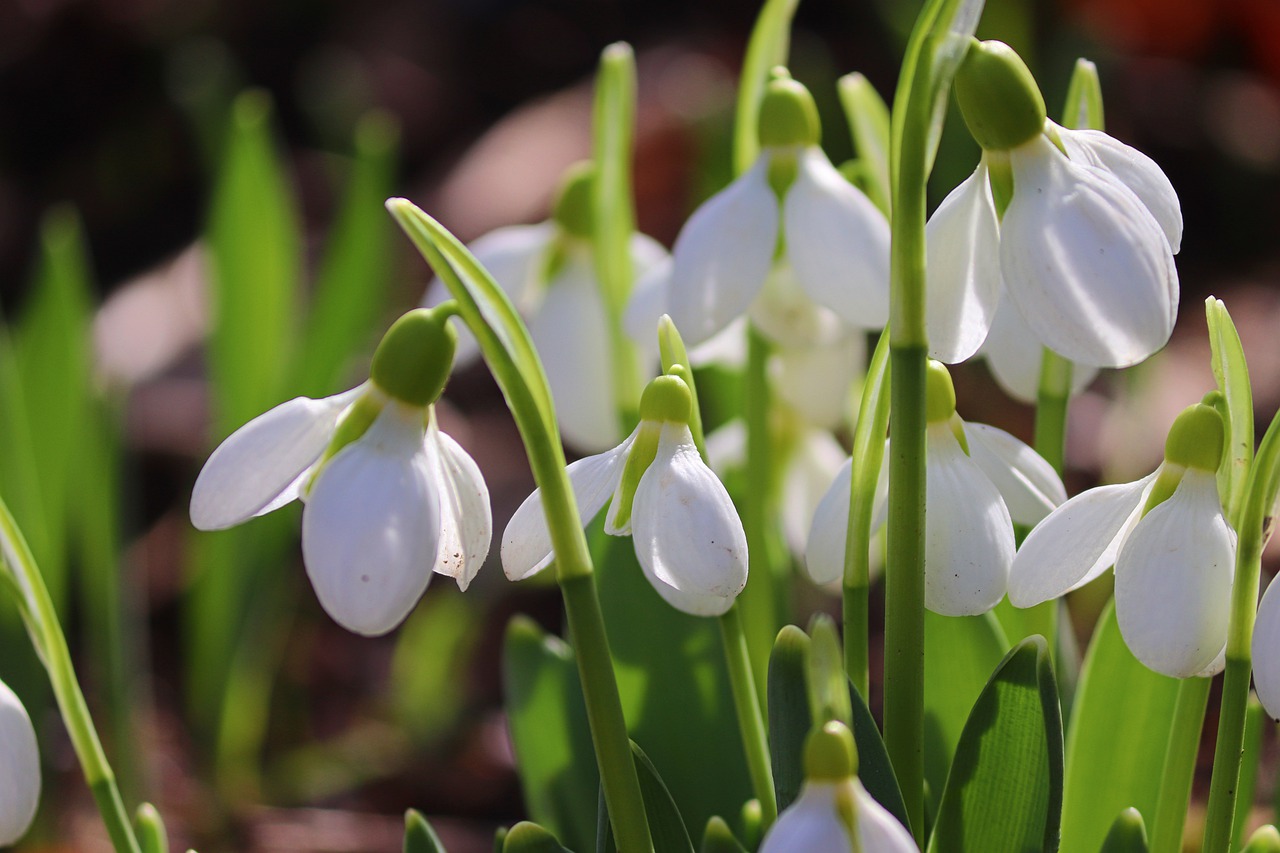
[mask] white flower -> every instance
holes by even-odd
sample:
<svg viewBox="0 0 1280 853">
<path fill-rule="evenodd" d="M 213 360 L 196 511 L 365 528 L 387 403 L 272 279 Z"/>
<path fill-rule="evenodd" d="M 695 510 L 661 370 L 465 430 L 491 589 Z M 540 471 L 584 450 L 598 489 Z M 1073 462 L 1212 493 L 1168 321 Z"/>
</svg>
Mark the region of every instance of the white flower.
<svg viewBox="0 0 1280 853">
<path fill-rule="evenodd" d="M 643 572 L 658 593 L 675 608 L 696 615 L 720 615 L 727 611 L 747 581 L 747 544 L 742 524 L 724 486 L 701 459 L 688 428 L 688 390 L 676 377 L 660 377 L 646 389 L 646 400 L 658 382 L 671 389 L 677 381 L 686 399 L 683 418 L 648 415 L 649 405 L 642 399 L 640 424 L 620 445 L 604 453 L 581 459 L 569 465 L 567 470 L 582 521 L 587 524 L 613 498 L 604 529 L 611 535 L 631 535 Z M 501 551 L 504 570 L 510 580 L 522 580 L 546 568 L 554 557 L 539 490 L 535 490 L 518 508 L 504 533 Z M 633 453 L 641 460 L 648 454 L 654 454 L 636 483 L 623 476 Z"/>
<path fill-rule="evenodd" d="M 32 724 L 21 702 L 8 686 L 0 681 L 0 848 L 12 845 L 22 838 L 33 820 L 39 802 L 41 785 L 41 769 L 36 738 Z"/>
<path fill-rule="evenodd" d="M 806 781 L 798 797 L 782 814 L 763 842 L 759 853 L 846 853 L 903 853 L 918 853 L 918 848 L 909 832 L 867 792 L 857 779 L 851 781 L 854 794 L 858 847 L 853 847 L 848 830 L 838 811 L 838 798 L 843 795 L 841 788 L 849 782 Z"/>
<path fill-rule="evenodd" d="M 464 590 L 483 562 L 489 548 L 491 521 L 487 488 L 473 459 L 435 425 L 434 406 L 411 406 L 385 394 L 372 381 L 345 393 L 319 400 L 299 397 L 281 404 L 241 427 L 214 451 L 198 477 L 192 494 L 191 520 L 198 529 L 215 530 L 233 526 L 299 498 L 304 500 L 302 547 L 307 571 L 323 608 L 345 628 L 370 637 L 388 632 L 402 621 L 424 591 L 433 571 L 453 577 Z M 368 424 L 363 433 L 322 462 L 336 431 L 348 425 Z"/>
<path fill-rule="evenodd" d="M 597 452 L 615 444 L 620 436 L 608 317 L 593 263 L 590 240 L 569 234 L 552 220 L 541 224 L 504 227 L 478 238 L 469 248 L 479 262 L 488 270 L 525 320 L 532 340 L 542 360 L 565 443 L 583 450 Z M 664 248 L 650 237 L 634 233 L 630 246 L 636 277 L 640 277 L 668 257 Z M 429 284 L 423 305 L 434 305 L 449 298 L 443 284 L 438 279 Z M 461 337 L 457 363 L 464 364 L 479 355 L 473 338 L 467 335 Z"/>
<path fill-rule="evenodd" d="M 1121 632 L 1132 653 L 1150 669 L 1176 678 L 1213 674 L 1222 669 L 1234 572 L 1235 535 L 1224 518 L 1216 484 L 1216 462 L 1181 458 L 1173 437 L 1180 424 L 1175 421 L 1166 460 L 1156 472 L 1136 482 L 1090 489 L 1065 502 L 1029 534 L 1015 558 L 1008 593 L 1014 606 L 1027 607 L 1060 596 L 1093 580 L 1114 563 L 1116 615 Z M 1142 515 L 1153 489 L 1167 490 L 1177 483 L 1170 496 Z M 1221 448 L 1221 419 L 1216 436 L 1198 439 L 1204 453 Z M 1191 410 L 1214 411 L 1198 405 Z"/>
<path fill-rule="evenodd" d="M 1031 448 L 1007 432 L 987 425 L 960 422 L 968 452 L 959 443 L 951 420 L 929 422 L 926 435 L 925 605 L 932 611 L 950 616 L 980 614 L 994 607 L 1005 594 L 1015 549 L 1013 522 L 1033 526 L 1066 498 L 1064 489 L 1052 467 Z M 832 583 L 842 578 L 846 549 L 852 460 L 843 467 L 815 512 L 806 549 L 806 568 L 816 583 Z M 885 520 L 888 448 L 887 442 L 873 520 L 873 529 Z"/>
<path fill-rule="evenodd" d="M 1045 131 L 1006 151 L 985 151 L 976 171 L 945 199 L 928 223 L 927 312 L 932 355 L 948 363 L 966 359 L 978 349 L 992 324 L 1003 291 L 1038 341 L 1065 357 L 1087 366 L 1125 367 L 1143 360 L 1167 343 L 1176 314 L 1179 284 L 1172 256 L 1179 246 L 1182 224 L 1179 202 L 1167 178 L 1152 159 L 1098 131 L 1069 130 L 1045 121 Z M 1012 198 L 1000 219 L 991 189 L 991 172 L 997 169 L 1012 176 Z"/>
<path fill-rule="evenodd" d="M 1004 294 L 1000 299 L 986 339 L 978 352 L 984 356 L 998 385 L 1013 398 L 1032 404 L 1038 401 L 1044 346 L 1034 335 L 1008 297 Z M 1084 390 L 1097 375 L 1098 368 L 1072 363 L 1070 394 L 1074 395 Z"/>
<path fill-rule="evenodd" d="M 1262 597 L 1257 613 L 1252 639 L 1253 677 L 1254 687 L 1260 701 L 1272 719 L 1280 718 L 1280 584 L 1272 580 Z"/>
</svg>

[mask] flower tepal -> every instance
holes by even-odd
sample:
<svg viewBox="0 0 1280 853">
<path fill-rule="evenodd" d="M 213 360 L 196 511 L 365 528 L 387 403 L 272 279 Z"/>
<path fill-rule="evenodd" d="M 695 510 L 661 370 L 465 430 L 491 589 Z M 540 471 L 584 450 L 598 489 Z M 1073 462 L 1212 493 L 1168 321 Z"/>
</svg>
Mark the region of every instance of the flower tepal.
<svg viewBox="0 0 1280 853">
<path fill-rule="evenodd" d="M 604 527 L 608 534 L 632 536 L 638 561 L 654 589 L 671 605 L 693 615 L 720 615 L 727 611 L 747 581 L 747 543 L 742 524 L 725 488 L 699 455 L 690 431 L 691 396 L 687 386 L 677 376 L 660 376 L 647 385 L 641 400 L 639 424 L 629 437 L 611 451 L 577 460 L 567 468 L 582 521 L 589 522 L 611 501 Z M 550 564 L 554 556 L 539 491 L 534 491 L 515 512 L 503 536 L 502 559 L 505 572 L 512 581 L 530 577 Z"/>
<path fill-rule="evenodd" d="M 348 392 L 320 400 L 297 398 L 280 405 L 238 429 L 213 453 L 195 482 L 190 513 L 195 527 L 211 531 L 233 526 L 299 498 L 304 501 L 302 544 L 307 573 L 325 611 L 347 629 L 368 636 L 382 635 L 397 626 L 414 607 L 434 572 L 449 575 L 465 590 L 490 549 L 491 519 L 487 488 L 475 463 L 453 439 L 438 430 L 433 405 L 444 386 L 452 360 L 456 336 L 447 322 L 450 308 L 411 311 L 394 324 L 375 353 L 368 382 Z"/>
<path fill-rule="evenodd" d="M 41 770 L 36 738 L 32 724 L 22 704 L 8 686 L 0 681 L 0 848 L 15 844 L 25 834 L 33 819 L 38 805 L 41 785 Z"/>
</svg>

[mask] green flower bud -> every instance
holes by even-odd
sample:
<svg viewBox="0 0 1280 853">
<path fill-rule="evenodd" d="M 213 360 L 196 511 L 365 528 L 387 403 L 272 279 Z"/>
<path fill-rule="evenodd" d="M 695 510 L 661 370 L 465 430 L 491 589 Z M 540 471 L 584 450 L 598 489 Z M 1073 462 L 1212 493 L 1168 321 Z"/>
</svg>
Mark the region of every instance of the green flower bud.
<svg viewBox="0 0 1280 853">
<path fill-rule="evenodd" d="M 972 136 L 984 150 L 1007 150 L 1023 144 L 1042 132 L 1047 114 L 1043 98 L 1027 66 L 1009 46 L 1001 42 L 973 40 L 955 77 L 954 85 L 957 101 Z"/>
<path fill-rule="evenodd" d="M 1275 853 L 1280 850 L 1280 835 L 1275 826 L 1269 824 L 1261 827 L 1250 837 L 1242 853 Z"/>
<path fill-rule="evenodd" d="M 926 421 L 931 424 L 950 420 L 956 411 L 956 399 L 954 387 L 948 369 L 938 361 L 929 359 L 926 369 Z"/>
<path fill-rule="evenodd" d="M 567 234 L 586 239 L 592 236 L 594 228 L 594 192 L 595 170 L 593 163 L 584 161 L 570 167 L 562 179 L 553 208 L 552 217 L 556 224 Z"/>
<path fill-rule="evenodd" d="M 692 412 L 692 397 L 686 383 L 677 376 L 663 375 L 652 380 L 644 390 L 641 398 L 639 412 L 641 420 L 646 421 L 688 423 Z"/>
<path fill-rule="evenodd" d="M 373 357 L 370 374 L 373 383 L 388 396 L 405 404 L 423 407 L 430 405 L 440 396 L 452 367 L 457 335 L 447 321 L 453 313 L 453 304 L 446 303 L 434 309 L 415 309 L 401 316 L 385 334 Z"/>
<path fill-rule="evenodd" d="M 768 84 L 761 102 L 758 120 L 758 136 L 761 147 L 808 146 L 819 144 L 821 136 L 821 126 L 815 102 L 806 87 L 791 78 L 784 68 L 774 69 L 774 76 Z"/>
<path fill-rule="evenodd" d="M 856 774 L 858 762 L 856 746 L 851 731 L 840 721 L 830 721 L 821 728 L 813 731 L 807 737 L 804 749 L 805 778 L 810 781 L 838 782 L 851 778 Z"/>
<path fill-rule="evenodd" d="M 1224 427 L 1221 415 L 1213 407 L 1202 404 L 1196 404 L 1187 408 L 1177 417 L 1168 434 L 1165 449 L 1165 458 L 1167 462 L 1187 468 L 1193 468 L 1213 472 L 1217 470 L 1221 461 L 1224 445 Z"/>
</svg>

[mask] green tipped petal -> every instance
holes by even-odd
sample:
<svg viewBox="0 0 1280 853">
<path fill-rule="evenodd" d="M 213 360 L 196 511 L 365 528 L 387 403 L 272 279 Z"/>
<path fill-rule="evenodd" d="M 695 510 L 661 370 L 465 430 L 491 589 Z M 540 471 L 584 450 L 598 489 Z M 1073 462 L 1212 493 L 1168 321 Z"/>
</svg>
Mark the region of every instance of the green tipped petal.
<svg viewBox="0 0 1280 853">
<path fill-rule="evenodd" d="M 1007 45 L 1000 41 L 974 41 L 966 54 L 954 81 L 956 98 L 971 134 L 983 149 L 1001 151 L 1019 147 L 1042 132 L 1047 113 L 1043 98 L 1035 81 L 1022 59 Z"/>
<path fill-rule="evenodd" d="M 1165 457 L 1168 462 L 1188 468 L 1196 468 L 1207 471 L 1216 471 L 1221 461 L 1224 444 L 1224 427 L 1222 417 L 1214 407 L 1202 403 L 1188 407 L 1178 416 L 1170 430 L 1166 442 Z"/>
<path fill-rule="evenodd" d="M 374 354 L 369 376 L 377 386 L 389 396 L 408 405 L 424 407 L 433 403 L 440 396 L 451 370 L 458 334 L 447 322 L 453 312 L 451 302 L 433 309 L 415 309 L 401 316 L 386 333 Z"/>
</svg>

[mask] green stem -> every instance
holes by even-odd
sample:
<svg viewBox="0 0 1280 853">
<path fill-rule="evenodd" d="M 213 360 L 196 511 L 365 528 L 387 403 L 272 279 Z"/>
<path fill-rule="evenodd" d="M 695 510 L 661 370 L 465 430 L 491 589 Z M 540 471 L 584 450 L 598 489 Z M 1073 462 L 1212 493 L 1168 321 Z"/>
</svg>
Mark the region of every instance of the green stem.
<svg viewBox="0 0 1280 853">
<path fill-rule="evenodd" d="M 140 853 L 140 848 L 124 806 L 113 772 L 106 758 L 75 674 L 66 641 L 41 574 L 7 506 L 0 499 L 0 529 L 5 559 L 22 594 L 18 602 L 33 642 L 45 666 L 72 744 L 113 845 L 118 853 Z"/>
<path fill-rule="evenodd" d="M 601 775 L 601 784 L 619 851 L 654 851 L 624 718 L 593 574 L 588 572 L 559 579 L 580 676 L 592 739 Z"/>
<path fill-rule="evenodd" d="M 845 669 L 850 681 L 858 691 L 864 702 L 868 702 L 869 684 L 869 621 L 868 617 L 869 587 L 865 585 L 844 585 L 842 592 L 842 613 Z"/>
<path fill-rule="evenodd" d="M 1176 701 L 1172 726 L 1169 734 L 1156 808 L 1152 825 L 1150 847 L 1151 853 L 1177 853 L 1181 850 L 1186 816 L 1205 713 L 1212 678 L 1193 678 L 1181 679 Z"/>
<path fill-rule="evenodd" d="M 767 830 L 777 818 L 778 810 L 767 734 L 740 615 L 735 603 L 719 620 L 729 677 L 746 759 L 755 796 L 761 807 L 762 829 Z"/>
<path fill-rule="evenodd" d="M 1222 699 L 1202 853 L 1226 853 L 1230 846 L 1243 746 L 1244 727 L 1251 672 L 1251 662 L 1248 656 L 1241 658 L 1228 656 L 1222 694 Z"/>
<path fill-rule="evenodd" d="M 1042 351 L 1042 358 L 1035 419 L 1034 445 L 1037 452 L 1054 467 L 1060 477 L 1064 469 L 1066 426 L 1071 387 L 1073 366 L 1072 362 L 1045 347 Z"/>
</svg>

